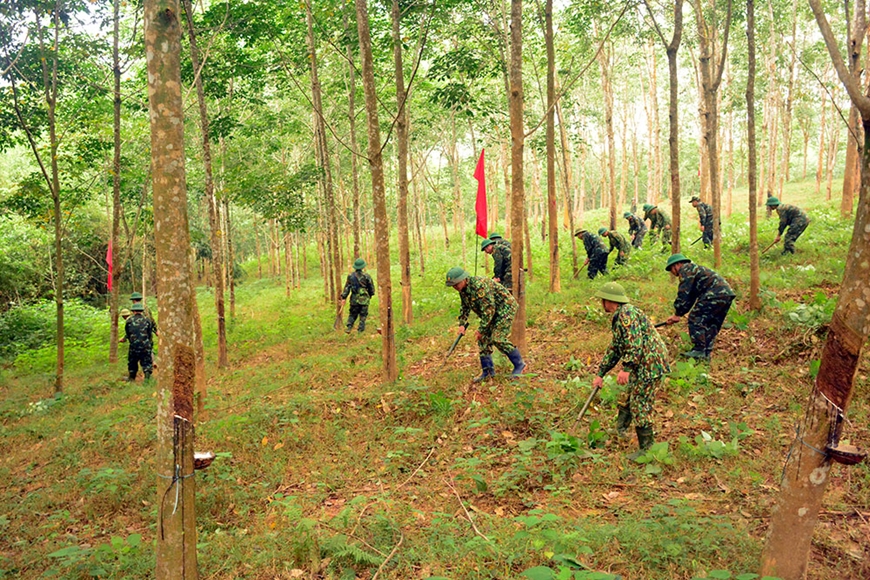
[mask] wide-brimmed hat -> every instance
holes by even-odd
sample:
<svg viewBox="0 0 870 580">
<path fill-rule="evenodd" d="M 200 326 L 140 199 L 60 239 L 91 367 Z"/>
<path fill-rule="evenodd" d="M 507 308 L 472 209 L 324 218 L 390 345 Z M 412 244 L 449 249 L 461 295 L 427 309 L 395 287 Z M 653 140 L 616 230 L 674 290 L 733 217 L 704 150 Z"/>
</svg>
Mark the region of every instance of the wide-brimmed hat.
<svg viewBox="0 0 870 580">
<path fill-rule="evenodd" d="M 131 306 L 130 310 L 133 312 L 141 312 L 145 310 L 144 304 L 140 303 L 136 303 Z"/>
<path fill-rule="evenodd" d="M 772 197 L 768 197 L 766 202 L 766 206 L 771 207 L 775 207 L 781 204 L 777 197 L 770 196 Z"/>
<path fill-rule="evenodd" d="M 665 269 L 666 271 L 670 272 L 672 266 L 678 263 L 686 262 L 690 262 L 692 261 L 681 253 L 677 253 L 670 256 L 667 261 Z"/>
<path fill-rule="evenodd" d="M 446 278 L 446 286 L 454 286 L 463 280 L 467 279 L 469 275 L 467 271 L 460 267 L 455 267 L 448 270 Z"/>
<path fill-rule="evenodd" d="M 596 297 L 617 303 L 624 304 L 630 301 L 626 294 L 623 286 L 616 282 L 607 282 L 601 286 L 595 295 Z"/>
<path fill-rule="evenodd" d="M 485 250 L 485 249 L 491 245 L 493 245 L 497 242 L 491 239 L 484 239 L 481 243 L 481 251 Z"/>
<path fill-rule="evenodd" d="M 363 270 L 366 266 L 366 261 L 361 258 L 357 258 L 353 263 L 353 265 L 354 269 L 359 270 Z"/>
<path fill-rule="evenodd" d="M 130 296 L 130 300 L 141 300 L 143 299 L 143 295 L 141 293 L 137 292 L 133 292 Z"/>
</svg>

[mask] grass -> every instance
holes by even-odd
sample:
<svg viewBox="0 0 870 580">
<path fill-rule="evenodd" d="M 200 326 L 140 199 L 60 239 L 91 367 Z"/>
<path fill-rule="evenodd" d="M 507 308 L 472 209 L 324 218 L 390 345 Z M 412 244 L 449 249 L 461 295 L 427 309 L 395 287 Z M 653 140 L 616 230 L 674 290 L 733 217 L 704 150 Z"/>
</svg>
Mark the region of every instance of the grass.
<svg viewBox="0 0 870 580">
<path fill-rule="evenodd" d="M 219 453 L 213 466 L 197 474 L 198 556 L 203 578 L 371 578 L 383 564 L 379 578 L 501 579 L 574 572 L 581 579 L 591 570 L 631 578 L 679 580 L 755 572 L 785 457 L 811 383 L 811 364 L 820 357 L 825 323 L 843 271 L 842 257 L 852 230 L 827 203 L 811 205 L 797 190 L 785 198 L 811 209 L 813 220 L 792 258 L 770 251 L 762 260 L 765 309 L 760 315 L 744 311 L 749 272 L 742 215 L 724 221 L 723 268 L 739 296 L 709 369 L 679 362 L 657 400 L 656 428 L 662 445 L 641 464 L 624 459 L 636 443 L 603 438 L 615 418 L 615 392 L 605 391 L 579 426 L 574 421 L 609 338 L 609 321 L 591 295 L 601 282 L 570 279 L 570 239 L 562 238 L 563 292 L 546 293 L 546 251 L 539 237 L 533 240 L 535 276 L 529 287 L 529 358 L 533 375 L 517 383 L 506 380 L 507 360 L 496 354 L 499 380 L 473 388 L 468 379 L 479 371 L 474 341 L 464 340 L 446 365 L 443 356 L 452 338 L 459 299 L 441 280 L 447 268 L 461 262 L 457 251 L 430 250 L 424 277 L 414 276 L 415 324 L 397 329 L 400 380 L 389 385 L 380 384 L 380 342 L 373 332 L 360 336 L 332 332 L 333 311 L 322 301 L 322 281 L 310 276 L 288 298 L 281 280 L 251 279 L 237 289 L 237 316 L 229 325 L 230 369 L 217 372 L 212 294 L 200 289 L 209 371 L 206 411 L 197 424 L 197 447 Z M 51 398 L 52 348 L 31 350 L 0 372 L 0 578 L 146 578 L 152 576 L 157 517 L 154 460 L 156 393 L 144 384 L 123 382 L 125 363 L 105 364 L 106 344 L 84 340 L 72 346 L 65 395 Z M 864 465 L 834 469 L 813 547 L 809 578 L 868 578 L 870 469 Z M 676 286 L 662 269 L 665 256 L 647 247 L 617 274 L 635 303 L 659 321 L 670 314 Z M 867 357 L 861 363 L 846 436 L 868 442 Z M 684 326 L 662 332 L 673 355 L 682 348 Z M 709 266 L 713 253 L 687 249 L 690 257 Z M 776 223 L 763 220 L 761 239 L 773 239 Z M 692 208 L 686 204 L 684 239 L 693 231 Z M 587 212 L 585 226 L 598 224 L 604 213 Z M 377 297 L 369 321 L 377 327 Z"/>
</svg>

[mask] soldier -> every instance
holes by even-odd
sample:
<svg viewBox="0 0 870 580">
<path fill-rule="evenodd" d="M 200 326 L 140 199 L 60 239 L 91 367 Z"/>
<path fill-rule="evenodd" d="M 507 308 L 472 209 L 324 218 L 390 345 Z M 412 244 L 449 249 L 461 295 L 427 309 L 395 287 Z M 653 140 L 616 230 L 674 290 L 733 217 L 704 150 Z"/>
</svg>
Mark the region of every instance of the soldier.
<svg viewBox="0 0 870 580">
<path fill-rule="evenodd" d="M 598 230 L 599 235 L 607 238 L 610 244 L 610 248 L 608 255 L 617 249 L 617 257 L 615 263 L 617 265 L 623 265 L 627 263 L 627 260 L 631 250 L 631 246 L 625 236 L 615 230 L 609 231 L 603 227 Z"/>
<path fill-rule="evenodd" d="M 504 243 L 500 243 L 490 238 L 484 240 L 481 244 L 481 250 L 492 256 L 494 261 L 493 274 L 493 280 L 500 283 L 508 289 L 508 291 L 512 291 L 511 251 L 510 243 L 500 238 Z"/>
<path fill-rule="evenodd" d="M 629 221 L 629 234 L 631 237 L 632 246 L 637 249 L 642 249 L 643 239 L 648 230 L 648 229 L 644 220 L 630 212 L 624 212 L 623 217 Z"/>
<path fill-rule="evenodd" d="M 135 381 L 140 364 L 146 381 L 150 380 L 153 367 L 152 350 L 153 346 L 152 334 L 157 334 L 157 328 L 154 321 L 144 316 L 145 306 L 140 302 L 136 302 L 131 307 L 132 315 L 125 321 L 125 337 L 120 340 L 129 342 L 128 359 L 128 381 Z"/>
<path fill-rule="evenodd" d="M 129 309 L 125 308 L 119 312 L 119 316 L 125 321 L 132 315 L 132 313 Z M 122 337 L 121 342 L 125 341 Z"/>
<path fill-rule="evenodd" d="M 785 236 L 784 247 L 782 255 L 795 253 L 795 241 L 799 238 L 806 228 L 810 221 L 806 213 L 796 206 L 785 204 L 781 204 L 777 198 L 772 196 L 767 199 L 766 205 L 768 209 L 768 216 L 774 208 L 780 217 L 778 233 L 774 243 L 778 243 L 784 231 L 788 228 Z"/>
<path fill-rule="evenodd" d="M 363 271 L 367 264 L 362 258 L 358 258 L 352 263 L 355 271 L 347 276 L 345 286 L 340 297 L 343 303 L 350 294 L 350 307 L 345 332 L 349 335 L 355 322 L 359 316 L 358 334 L 364 332 L 365 324 L 368 314 L 368 307 L 370 300 L 375 294 L 374 284 L 371 276 Z"/>
<path fill-rule="evenodd" d="M 703 244 L 705 249 L 710 247 L 713 242 L 713 211 L 711 206 L 701 201 L 698 196 L 693 196 L 690 201 L 692 205 L 698 211 L 700 229 L 702 233 Z"/>
<path fill-rule="evenodd" d="M 666 320 L 667 324 L 676 324 L 684 314 L 689 313 L 688 324 L 690 337 L 693 343 L 693 349 L 680 355 L 698 360 L 709 360 L 713 345 L 734 299 L 735 294 L 727 282 L 722 276 L 710 269 L 693 263 L 682 254 L 674 254 L 668 259 L 665 269 L 680 281 L 677 297 L 674 303 L 675 314 Z"/>
<path fill-rule="evenodd" d="M 580 237 L 583 242 L 587 257 L 584 266 L 588 266 L 587 273 L 589 280 L 593 279 L 600 273 L 607 274 L 607 266 L 608 252 L 602 240 L 597 236 L 585 230 L 581 229 L 575 232 L 575 236 Z"/>
<path fill-rule="evenodd" d="M 495 376 L 494 365 L 491 355 L 494 347 L 506 355 L 513 365 L 512 377 L 520 376 L 526 367 L 519 350 L 509 341 L 513 320 L 517 311 L 517 302 L 505 287 L 488 278 L 471 276 L 463 268 L 455 267 L 447 271 L 446 284 L 459 292 L 461 303 L 459 318 L 459 334 L 465 334 L 468 326 L 468 318 L 471 310 L 478 315 L 480 322 L 476 335 L 479 349 L 482 374 L 472 381 L 476 383 Z"/>
<path fill-rule="evenodd" d="M 660 233 L 664 252 L 671 243 L 671 218 L 656 206 L 649 204 L 643 204 L 644 213 L 644 220 L 650 220 L 650 228 L 649 226 L 651 240 L 654 244 Z"/>
<path fill-rule="evenodd" d="M 147 318 L 153 322 L 154 318 L 149 308 L 144 303 L 142 294 L 138 292 L 133 292 L 130 297 L 132 305 L 134 305 L 138 303 L 142 304 L 144 308 L 143 315 Z"/>
<path fill-rule="evenodd" d="M 489 234 L 489 239 L 494 241 L 497 244 L 506 246 L 509 250 L 511 247 L 511 242 L 505 239 L 498 233 L 493 232 Z"/>
<path fill-rule="evenodd" d="M 665 344 L 646 315 L 641 310 L 629 304 L 623 287 L 615 282 L 608 282 L 602 286 L 595 296 L 602 299 L 602 308 L 609 314 L 613 314 L 611 328 L 613 337 L 600 365 L 598 374 L 593 381 L 593 387 L 600 387 L 603 383 L 603 377 L 622 359 L 623 369 L 617 374 L 617 383 L 628 386 L 618 406 L 616 429 L 620 437 L 626 436 L 630 425 L 634 421 L 639 450 L 627 457 L 633 460 L 643 454 L 654 442 L 652 419 L 653 404 L 656 392 L 664 380 L 664 375 L 670 371 Z"/>
</svg>

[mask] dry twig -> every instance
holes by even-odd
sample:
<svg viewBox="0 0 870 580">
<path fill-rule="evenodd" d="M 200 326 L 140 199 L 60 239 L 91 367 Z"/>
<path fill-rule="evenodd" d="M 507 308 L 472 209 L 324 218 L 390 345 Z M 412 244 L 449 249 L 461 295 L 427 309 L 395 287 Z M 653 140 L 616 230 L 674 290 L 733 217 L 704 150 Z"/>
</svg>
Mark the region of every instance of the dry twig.
<svg viewBox="0 0 870 580">
<path fill-rule="evenodd" d="M 477 527 L 474 521 L 466 507 L 465 508 L 464 503 L 453 483 L 451 479 L 445 477 L 445 482 L 452 491 L 457 498 L 461 507 L 475 532 L 478 535 L 488 542 L 490 541 L 488 537 L 481 532 Z"/>
<path fill-rule="evenodd" d="M 372 580 L 377 580 L 381 572 L 386 565 L 391 559 L 394 555 L 403 542 L 404 538 L 404 534 L 399 529 L 400 533 L 400 538 L 398 542 L 386 558 L 379 567 L 375 574 L 373 575 Z"/>
</svg>

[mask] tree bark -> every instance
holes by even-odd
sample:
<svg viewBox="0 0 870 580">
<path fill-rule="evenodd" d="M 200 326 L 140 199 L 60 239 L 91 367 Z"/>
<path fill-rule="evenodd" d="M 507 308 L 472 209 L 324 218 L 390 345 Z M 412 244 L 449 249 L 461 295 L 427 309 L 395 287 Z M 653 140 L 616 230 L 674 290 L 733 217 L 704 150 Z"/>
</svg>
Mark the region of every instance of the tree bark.
<svg viewBox="0 0 870 580">
<path fill-rule="evenodd" d="M 219 212 L 216 208 L 217 202 L 215 197 L 208 113 L 201 74 L 199 52 L 193 22 L 193 13 L 191 0 L 182 0 L 186 18 L 191 62 L 195 75 L 195 84 L 199 109 L 204 172 L 205 194 L 207 202 L 210 230 L 210 238 L 213 263 L 217 273 L 222 272 L 225 265 L 224 261 L 222 231 L 220 224 Z M 218 273 L 215 277 L 215 301 L 218 336 L 218 368 L 223 369 L 228 368 L 228 353 L 225 316 L 224 277 Z"/>
<path fill-rule="evenodd" d="M 605 108 L 605 123 L 607 142 L 607 158 L 609 207 L 609 229 L 616 229 L 616 209 L 617 205 L 615 183 L 615 142 L 613 126 L 613 93 L 611 83 L 611 57 L 612 45 L 606 48 L 604 46 L 599 54 L 599 59 Z"/>
<path fill-rule="evenodd" d="M 397 176 L 398 196 L 397 219 L 399 260 L 401 273 L 402 303 L 403 320 L 405 324 L 411 324 L 413 319 L 408 211 L 408 175 L 407 171 L 409 138 L 408 131 L 408 118 L 406 104 L 407 94 L 405 90 L 402 51 L 401 26 L 401 14 L 398 0 L 392 0 L 392 27 L 397 106 L 396 134 L 397 140 Z"/>
<path fill-rule="evenodd" d="M 748 179 L 749 183 L 748 204 L 750 231 L 750 287 L 749 306 L 750 310 L 760 311 L 761 307 L 760 294 L 760 271 L 757 232 L 757 206 L 756 199 L 757 177 L 757 160 L 755 122 L 755 95 L 754 91 L 756 70 L 755 22 L 754 17 L 754 0 L 747 0 L 746 26 L 748 45 L 748 65 L 746 94 L 747 110 L 747 137 L 749 160 Z"/>
<path fill-rule="evenodd" d="M 352 210 L 353 214 L 353 244 L 354 258 L 361 257 L 361 241 L 360 195 L 357 158 L 358 149 L 356 137 L 356 109 L 355 105 L 356 89 L 356 71 L 353 59 L 352 43 L 348 43 L 346 56 L 348 63 L 349 74 L 348 87 L 348 110 L 351 156 L 351 167 L 353 190 Z M 345 14 L 345 27 L 348 27 L 348 18 Z"/>
<path fill-rule="evenodd" d="M 572 277 L 576 278 L 579 271 L 577 249 L 577 238 L 573 235 L 575 226 L 573 203 L 571 193 L 574 189 L 571 166 L 571 151 L 564 119 L 562 113 L 560 100 L 556 102 L 555 109 L 559 124 L 561 148 L 563 163 L 563 172 L 565 203 L 568 216 L 569 231 L 568 234 L 571 239 L 572 249 Z"/>
<path fill-rule="evenodd" d="M 156 579 L 197 579 L 195 503 L 195 480 L 193 476 L 193 394 L 195 378 L 195 351 L 192 312 L 193 291 L 190 274 L 189 243 L 180 67 L 181 24 L 178 0 L 145 0 L 145 44 L 148 69 L 155 232 L 154 238 L 157 260 L 160 331 L 158 379 L 157 443 L 156 452 L 158 525 Z M 166 497 L 178 496 L 177 508 Z"/>
<path fill-rule="evenodd" d="M 120 196 L 121 120 L 121 109 L 119 40 L 120 0 L 113 0 L 113 34 L 112 38 L 113 80 L 113 194 L 111 228 L 111 246 L 113 254 L 113 269 L 110 294 L 110 338 L 109 363 L 115 363 L 118 359 L 119 321 L 119 294 L 120 290 L 117 283 L 125 262 L 116 260 L 114 254 L 118 248 L 121 205 Z"/>
<path fill-rule="evenodd" d="M 389 225 L 387 216 L 380 134 L 369 23 L 367 0 L 355 0 L 363 81 L 368 125 L 368 155 L 371 175 L 377 262 L 377 277 L 379 296 L 379 314 L 381 326 L 382 346 L 383 377 L 386 382 L 394 382 L 398 376 L 391 290 L 389 242 Z"/>
<path fill-rule="evenodd" d="M 525 353 L 526 347 L 526 337 L 525 278 L 523 274 L 523 266 L 525 251 L 523 236 L 525 219 L 524 160 L 524 127 L 523 118 L 524 102 L 522 72 L 522 0 L 511 0 L 509 84 L 510 92 L 508 96 L 511 140 L 511 230 L 513 234 L 512 247 L 512 291 L 518 303 L 518 310 L 513 322 L 512 339 L 516 347 Z"/>
<path fill-rule="evenodd" d="M 560 259 L 558 233 L 558 209 L 556 193 L 555 158 L 555 57 L 553 31 L 553 0 L 546 0 L 545 9 L 545 33 L 547 57 L 547 116 L 546 137 L 547 159 L 547 190 L 549 241 L 549 292 L 556 293 L 561 292 Z"/>
</svg>

